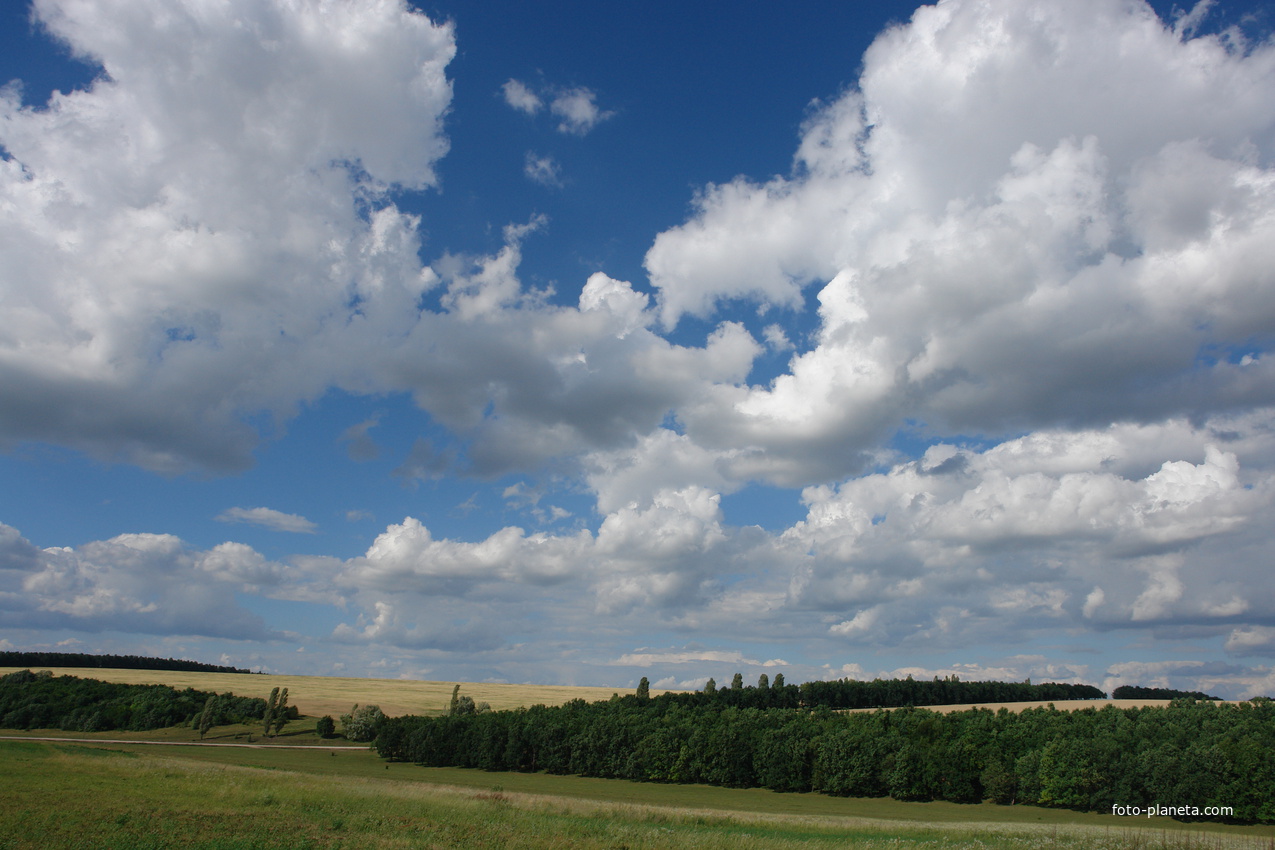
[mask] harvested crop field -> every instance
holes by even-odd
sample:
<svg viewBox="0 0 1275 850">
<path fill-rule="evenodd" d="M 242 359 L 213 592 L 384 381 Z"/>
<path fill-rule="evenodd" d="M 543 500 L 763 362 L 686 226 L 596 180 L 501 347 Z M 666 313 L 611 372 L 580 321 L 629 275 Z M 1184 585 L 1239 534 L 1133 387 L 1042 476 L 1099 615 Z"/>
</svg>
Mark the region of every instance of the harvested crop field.
<svg viewBox="0 0 1275 850">
<path fill-rule="evenodd" d="M 455 683 L 411 680 L 196 672 L 105 668 L 52 668 L 55 674 L 130 684 L 158 684 L 246 696 L 267 697 L 273 687 L 289 688 L 289 702 L 303 714 L 314 716 L 335 715 L 349 711 L 354 704 L 377 704 L 387 715 L 438 714 L 448 706 Z M 498 710 L 538 704 L 557 705 L 576 699 L 591 701 L 607 699 L 614 693 L 629 693 L 614 688 L 478 683 L 461 683 L 461 693 Z M 0 668 L 0 675 L 27 668 Z"/>
</svg>

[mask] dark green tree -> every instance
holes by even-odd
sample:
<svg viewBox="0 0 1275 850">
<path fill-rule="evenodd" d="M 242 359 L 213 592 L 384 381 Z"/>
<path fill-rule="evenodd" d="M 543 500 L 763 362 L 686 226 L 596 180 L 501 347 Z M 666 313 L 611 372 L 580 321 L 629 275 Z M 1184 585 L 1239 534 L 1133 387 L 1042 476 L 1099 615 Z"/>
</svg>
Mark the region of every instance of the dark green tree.
<svg viewBox="0 0 1275 850">
<path fill-rule="evenodd" d="M 710 677 L 704 685 L 703 692 L 705 695 L 712 696 L 716 694 L 717 689 L 716 684 L 714 679 Z"/>
<path fill-rule="evenodd" d="M 732 679 L 731 690 L 739 690 L 743 688 L 743 680 L 742 673 L 735 673 Z"/>
<path fill-rule="evenodd" d="M 649 682 L 647 677 L 643 676 L 640 681 L 637 687 L 636 694 L 637 698 L 641 700 L 648 700 L 650 697 Z"/>
<path fill-rule="evenodd" d="M 280 689 L 278 686 L 272 689 L 267 701 L 265 711 L 263 717 L 263 735 L 269 736 L 272 727 L 274 722 L 274 717 L 277 707 Z"/>
<path fill-rule="evenodd" d="M 278 702 L 275 707 L 274 724 L 274 731 L 276 735 L 281 732 L 283 727 L 288 723 L 289 719 L 287 702 L 288 696 L 288 690 L 286 687 L 281 690 Z"/>
<path fill-rule="evenodd" d="M 335 720 L 330 716 L 325 715 L 317 721 L 315 729 L 316 733 L 321 737 L 327 739 L 335 737 Z"/>
<path fill-rule="evenodd" d="M 217 696 L 210 696 L 206 702 L 202 711 L 198 719 L 198 731 L 202 741 L 206 734 L 212 727 L 216 718 L 217 708 Z"/>
<path fill-rule="evenodd" d="M 769 690 L 770 686 L 768 674 L 762 673 L 759 677 L 757 688 L 760 690 Z"/>
</svg>

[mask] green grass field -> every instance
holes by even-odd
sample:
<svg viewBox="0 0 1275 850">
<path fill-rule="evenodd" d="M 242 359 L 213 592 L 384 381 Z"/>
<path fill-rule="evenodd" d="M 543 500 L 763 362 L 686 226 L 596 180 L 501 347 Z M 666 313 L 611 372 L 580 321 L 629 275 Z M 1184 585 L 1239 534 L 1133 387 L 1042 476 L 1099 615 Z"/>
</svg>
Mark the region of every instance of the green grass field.
<svg viewBox="0 0 1275 850">
<path fill-rule="evenodd" d="M 1275 828 L 1196 827 L 1043 809 L 905 803 L 689 786 L 670 786 L 570 777 L 422 768 L 403 764 L 387 765 L 364 747 L 336 752 L 275 748 L 259 749 L 0 741 L 0 761 L 5 777 L 0 797 L 0 848 L 401 848 L 432 847 L 565 848 L 1100 848 L 1275 848 Z"/>
</svg>

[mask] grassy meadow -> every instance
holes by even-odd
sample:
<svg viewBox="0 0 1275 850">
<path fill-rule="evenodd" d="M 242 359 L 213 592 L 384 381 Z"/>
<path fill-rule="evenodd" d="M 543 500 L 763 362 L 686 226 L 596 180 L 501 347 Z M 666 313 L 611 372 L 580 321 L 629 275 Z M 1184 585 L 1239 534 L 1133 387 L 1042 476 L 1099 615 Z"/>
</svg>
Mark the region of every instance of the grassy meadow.
<svg viewBox="0 0 1275 850">
<path fill-rule="evenodd" d="M 176 747 L 0 741 L 7 790 L 0 792 L 0 848 L 417 848 L 484 847 L 509 848 L 951 848 L 1090 848 L 1118 850 L 1141 848 L 1275 848 L 1275 829 L 1184 826 L 1171 821 L 1143 821 L 1052 810 L 844 799 L 715 788 L 668 786 L 554 776 L 488 773 L 385 764 L 367 750 L 343 751 Z"/>
</svg>

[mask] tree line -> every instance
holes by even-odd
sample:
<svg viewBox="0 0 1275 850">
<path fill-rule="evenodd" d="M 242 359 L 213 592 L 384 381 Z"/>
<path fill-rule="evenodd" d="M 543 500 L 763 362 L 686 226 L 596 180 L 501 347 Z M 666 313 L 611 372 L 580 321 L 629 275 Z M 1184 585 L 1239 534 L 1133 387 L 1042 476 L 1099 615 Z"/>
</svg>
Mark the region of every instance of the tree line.
<svg viewBox="0 0 1275 850">
<path fill-rule="evenodd" d="M 848 713 L 822 706 L 812 709 L 738 707 L 714 700 L 692 701 L 672 693 L 655 697 L 626 696 L 591 704 L 578 699 L 562 706 L 425 717 L 383 718 L 374 744 L 381 757 L 425 765 L 564 774 L 672 783 L 694 783 L 847 796 L 1037 805 L 1110 812 L 1112 805 L 1230 806 L 1237 822 L 1275 823 L 1275 704 L 1265 698 L 1239 704 L 1180 701 L 1165 707 L 1063 711 L 1048 707 L 1016 713 L 980 709 L 943 714 L 920 708 Z"/>
<path fill-rule="evenodd" d="M 62 652 L 35 652 L 1 651 L 0 656 L 0 667 L 68 667 L 157 670 L 191 672 L 249 673 L 253 671 L 227 666 L 221 666 L 186 660 L 129 655 L 103 655 Z"/>
<path fill-rule="evenodd" d="M 72 676 L 54 676 L 48 671 L 22 670 L 0 677 L 0 728 L 19 729 L 55 729 L 90 732 L 114 730 L 145 731 L 190 723 L 204 733 L 210 726 L 259 721 L 264 717 L 267 700 L 208 692 L 187 688 L 180 690 L 167 686 L 112 683 Z"/>
<path fill-rule="evenodd" d="M 1122 685 L 1114 689 L 1112 693 L 1112 699 L 1164 700 L 1183 699 L 1208 700 L 1217 700 L 1221 698 L 1196 691 L 1186 691 L 1164 688 Z"/>
<path fill-rule="evenodd" d="M 1107 694 L 1095 687 L 1083 684 L 979 681 L 962 681 L 955 676 L 930 680 L 896 679 L 810 681 L 797 685 L 786 685 L 782 674 L 777 674 L 773 682 L 765 674 L 761 675 L 756 686 L 744 686 L 741 674 L 736 673 L 729 687 L 718 687 L 714 679 L 709 679 L 701 691 L 676 694 L 671 697 L 687 704 L 714 704 L 744 708 L 811 708 L 854 709 L 1031 701 L 1054 701 L 1104 698 Z M 649 693 L 649 685 L 640 684 L 637 691 Z"/>
</svg>

